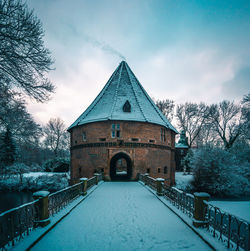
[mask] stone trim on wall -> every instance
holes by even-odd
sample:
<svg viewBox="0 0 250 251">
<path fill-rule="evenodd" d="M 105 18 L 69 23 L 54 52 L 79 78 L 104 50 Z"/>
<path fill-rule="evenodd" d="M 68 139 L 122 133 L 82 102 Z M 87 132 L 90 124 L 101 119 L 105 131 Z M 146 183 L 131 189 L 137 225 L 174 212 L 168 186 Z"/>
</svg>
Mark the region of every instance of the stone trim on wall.
<svg viewBox="0 0 250 251">
<path fill-rule="evenodd" d="M 151 148 L 162 149 L 166 149 L 171 151 L 175 151 L 176 150 L 168 146 L 152 144 L 148 143 L 140 143 L 128 142 L 118 141 L 120 142 L 115 142 L 93 143 L 89 143 L 76 145 L 71 147 L 70 150 L 80 149 L 83 148 L 102 147 L 116 147 L 141 148 Z"/>
</svg>

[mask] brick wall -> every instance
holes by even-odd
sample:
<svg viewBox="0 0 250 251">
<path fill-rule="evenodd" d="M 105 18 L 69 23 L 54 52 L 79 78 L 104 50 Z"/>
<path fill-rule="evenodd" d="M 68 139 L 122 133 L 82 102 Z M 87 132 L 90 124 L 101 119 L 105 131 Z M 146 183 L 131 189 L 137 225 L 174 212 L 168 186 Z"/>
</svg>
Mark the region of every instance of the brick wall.
<svg viewBox="0 0 250 251">
<path fill-rule="evenodd" d="M 159 125 L 149 123 L 120 121 L 103 121 L 84 125 L 71 129 L 71 177 L 73 183 L 79 180 L 80 177 L 91 177 L 95 171 L 99 172 L 104 171 L 105 179 L 110 179 L 109 172 L 110 160 L 116 153 L 123 152 L 131 158 L 132 162 L 132 181 L 137 178 L 138 173 L 144 173 L 150 170 L 150 176 L 168 179 L 168 183 L 174 184 L 175 162 L 174 153 L 175 137 L 175 133 Z M 112 124 L 119 124 L 120 128 L 120 137 L 112 138 Z M 163 138 L 163 130 L 165 130 L 165 141 Z"/>
</svg>

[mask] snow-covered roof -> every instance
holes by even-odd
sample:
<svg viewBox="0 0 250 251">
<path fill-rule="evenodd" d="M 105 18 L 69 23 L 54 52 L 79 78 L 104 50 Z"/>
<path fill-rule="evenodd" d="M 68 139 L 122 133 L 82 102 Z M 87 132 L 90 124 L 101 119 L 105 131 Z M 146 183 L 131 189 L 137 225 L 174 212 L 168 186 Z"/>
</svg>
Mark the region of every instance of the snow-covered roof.
<svg viewBox="0 0 250 251">
<path fill-rule="evenodd" d="M 189 148 L 188 145 L 181 143 L 177 143 L 176 145 L 175 143 L 175 148 Z"/>
<path fill-rule="evenodd" d="M 175 148 L 189 148 L 187 141 L 186 135 L 185 131 L 181 131 L 180 138 L 178 142 L 178 143 L 175 144 Z"/>
<path fill-rule="evenodd" d="M 112 75 L 102 90 L 92 103 L 68 129 L 69 130 L 74 127 L 85 124 L 94 122 L 110 120 L 134 121 L 143 122 L 147 122 L 161 125 L 172 130 L 177 133 L 177 131 L 171 124 L 154 103 L 142 86 L 126 62 L 122 61 Z"/>
</svg>

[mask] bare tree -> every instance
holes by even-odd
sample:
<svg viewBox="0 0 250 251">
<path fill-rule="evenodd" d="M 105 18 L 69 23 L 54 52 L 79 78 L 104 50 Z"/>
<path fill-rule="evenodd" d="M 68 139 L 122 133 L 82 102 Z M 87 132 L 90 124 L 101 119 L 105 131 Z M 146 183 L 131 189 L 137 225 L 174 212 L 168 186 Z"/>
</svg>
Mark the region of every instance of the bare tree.
<svg viewBox="0 0 250 251">
<path fill-rule="evenodd" d="M 51 58 L 50 53 L 45 47 L 43 41 L 44 32 L 40 20 L 35 16 L 33 12 L 28 9 L 27 5 L 20 0 L 0 0 L 0 80 L 0 86 L 6 85 L 11 89 L 17 90 L 21 93 L 32 97 L 38 101 L 43 102 L 49 98 L 50 93 L 54 91 L 54 87 L 47 77 L 47 73 L 51 70 L 51 66 L 53 62 Z"/>
<path fill-rule="evenodd" d="M 25 106 L 25 102 L 19 97 L 19 95 L 10 90 L 5 86 L 0 86 L 0 132 L 6 131 L 8 127 L 11 132 L 17 144 L 29 143 L 31 144 L 37 142 L 41 136 L 41 127 L 36 123 L 31 115 L 27 111 Z"/>
<path fill-rule="evenodd" d="M 156 105 L 168 120 L 171 122 L 173 118 L 174 114 L 174 109 L 175 105 L 173 100 L 166 99 L 164 100 L 156 100 L 155 103 Z"/>
<path fill-rule="evenodd" d="M 228 149 L 232 147 L 234 143 L 241 134 L 244 123 L 243 122 L 242 110 L 240 105 L 236 104 L 233 102 L 224 100 L 218 104 L 212 104 L 210 107 L 210 113 L 209 117 L 214 129 L 223 142 L 225 149 Z"/>
<path fill-rule="evenodd" d="M 55 157 L 57 157 L 60 150 L 67 150 L 69 146 L 69 136 L 66 130 L 66 127 L 63 121 L 59 118 L 51 118 L 47 124 L 44 128 L 45 141 L 44 142 L 46 146 L 54 152 Z"/>
<path fill-rule="evenodd" d="M 186 102 L 187 103 L 183 104 L 177 105 L 176 114 L 177 121 L 179 128 L 180 128 L 186 132 L 188 138 L 188 142 L 190 148 L 198 136 L 199 135 L 201 130 L 208 118 L 209 112 L 209 108 L 206 104 L 202 103 L 199 104 Z"/>
<path fill-rule="evenodd" d="M 245 141 L 249 143 L 250 139 L 250 94 L 243 96 L 242 105 L 242 115 L 243 121 L 242 134 L 244 138 Z"/>
</svg>

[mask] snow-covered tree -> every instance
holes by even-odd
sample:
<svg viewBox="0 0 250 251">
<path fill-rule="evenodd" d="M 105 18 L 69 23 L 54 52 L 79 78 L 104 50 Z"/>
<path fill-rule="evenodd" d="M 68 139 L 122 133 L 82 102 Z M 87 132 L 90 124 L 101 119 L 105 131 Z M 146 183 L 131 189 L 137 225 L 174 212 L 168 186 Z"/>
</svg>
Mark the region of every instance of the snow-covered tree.
<svg viewBox="0 0 250 251">
<path fill-rule="evenodd" d="M 12 136 L 11 132 L 8 127 L 5 133 L 4 132 L 3 138 L 0 145 L 0 161 L 1 169 L 6 168 L 4 167 L 8 166 L 12 165 L 15 161 L 17 157 L 17 151 L 16 146 L 12 137 Z"/>
<path fill-rule="evenodd" d="M 250 188 L 248 180 L 250 167 L 249 162 L 244 160 L 239 160 L 235 154 L 228 151 L 222 149 L 209 146 L 201 148 L 194 152 L 194 156 L 191 160 L 191 164 L 193 168 L 193 172 L 194 178 L 192 184 L 194 191 L 208 192 L 212 195 L 219 196 L 231 196 L 250 195 Z"/>
<path fill-rule="evenodd" d="M 249 143 L 250 141 L 250 94 L 243 96 L 242 105 L 242 117 L 243 123 L 241 137 L 244 141 Z"/>
</svg>

